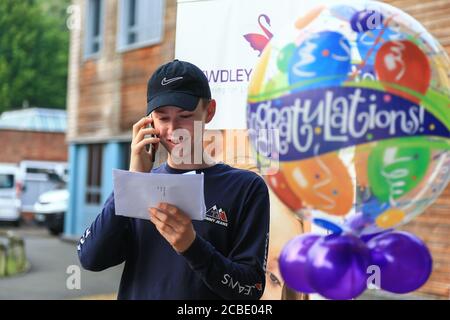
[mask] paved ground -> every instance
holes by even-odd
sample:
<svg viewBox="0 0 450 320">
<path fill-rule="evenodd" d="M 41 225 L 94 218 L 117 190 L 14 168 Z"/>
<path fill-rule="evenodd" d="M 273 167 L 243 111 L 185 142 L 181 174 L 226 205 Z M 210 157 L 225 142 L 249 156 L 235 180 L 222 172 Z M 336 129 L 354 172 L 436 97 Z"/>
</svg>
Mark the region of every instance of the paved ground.
<svg viewBox="0 0 450 320">
<path fill-rule="evenodd" d="M 79 266 L 75 243 L 63 241 L 56 237 L 49 235 L 46 229 L 34 226 L 24 226 L 17 229 L 0 225 L 0 230 L 9 229 L 13 230 L 24 238 L 28 259 L 31 264 L 31 268 L 27 273 L 8 278 L 0 278 L 0 299 L 82 299 L 115 299 L 122 271 L 122 265 L 97 273 L 81 270 L 81 290 L 69 290 L 66 285 L 67 279 L 70 275 L 66 273 L 68 266 L 73 265 Z M 416 299 L 430 299 L 424 296 L 402 295 L 395 295 L 373 290 L 369 290 L 357 299 L 379 300 Z"/>
<path fill-rule="evenodd" d="M 19 228 L 7 228 L 16 231 L 19 235 L 24 236 L 27 255 L 29 261 L 31 265 L 29 272 L 9 278 L 0 278 L 0 299 L 84 299 L 88 298 L 99 299 L 115 299 L 119 284 L 122 270 L 122 266 L 115 267 L 98 273 L 86 271 L 81 268 L 81 290 L 68 290 L 66 284 L 67 280 L 70 275 L 67 271 L 68 266 L 73 265 L 80 266 L 77 255 L 75 243 L 65 242 L 56 237 L 49 235 L 46 229 L 34 226 L 26 226 Z M 5 229 L 5 226 L 0 226 L 0 229 Z"/>
</svg>

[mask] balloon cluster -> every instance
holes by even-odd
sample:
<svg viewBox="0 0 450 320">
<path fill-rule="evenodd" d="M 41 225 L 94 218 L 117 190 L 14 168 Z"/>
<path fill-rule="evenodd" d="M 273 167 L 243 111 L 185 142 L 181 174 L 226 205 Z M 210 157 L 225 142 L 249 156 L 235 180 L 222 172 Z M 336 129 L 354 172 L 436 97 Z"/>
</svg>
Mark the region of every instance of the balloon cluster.
<svg viewBox="0 0 450 320">
<path fill-rule="evenodd" d="M 367 266 L 378 265 L 381 270 L 381 288 L 395 292 L 407 292 L 415 289 L 427 279 L 431 266 L 425 246 L 412 235 L 391 231 L 415 218 L 437 199 L 450 180 L 450 119 L 448 115 L 450 103 L 450 60 L 441 46 L 417 21 L 402 11 L 384 3 L 368 1 L 343 1 L 319 6 L 302 16 L 284 30 L 279 30 L 267 45 L 253 71 L 247 99 L 247 125 L 259 165 L 264 169 L 266 181 L 277 196 L 299 216 L 332 233 L 332 237 L 305 236 L 290 243 L 280 261 L 288 283 L 295 289 L 306 292 L 318 292 L 329 298 L 352 298 L 366 288 Z M 401 278 L 411 275 L 405 266 L 417 260 L 419 275 L 413 273 L 414 283 Z M 294 269 L 296 265 L 302 265 L 295 277 Z M 361 240 L 379 234 L 368 242 Z M 406 248 L 421 247 L 418 252 Z"/>
<path fill-rule="evenodd" d="M 397 231 L 381 233 L 371 238 L 361 239 L 353 235 L 336 235 L 322 236 L 311 234 L 301 235 L 289 241 L 283 249 L 279 259 L 281 273 L 287 285 L 298 291 L 308 293 L 317 293 L 329 299 L 352 299 L 362 294 L 369 285 L 378 286 L 387 291 L 400 294 L 414 291 L 423 285 L 431 274 L 432 266 L 432 258 L 424 243 L 417 237 L 409 233 Z"/>
</svg>

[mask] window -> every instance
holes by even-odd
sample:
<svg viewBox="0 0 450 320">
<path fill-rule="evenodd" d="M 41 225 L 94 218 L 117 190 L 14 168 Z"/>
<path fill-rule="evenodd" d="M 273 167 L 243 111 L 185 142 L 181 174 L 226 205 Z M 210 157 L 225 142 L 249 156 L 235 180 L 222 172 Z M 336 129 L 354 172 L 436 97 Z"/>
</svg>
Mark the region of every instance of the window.
<svg viewBox="0 0 450 320">
<path fill-rule="evenodd" d="M 128 170 L 130 165 L 131 149 L 131 140 L 130 142 L 122 143 L 121 144 L 122 163 L 122 167 L 124 170 Z"/>
<path fill-rule="evenodd" d="M 101 198 L 101 191 L 102 169 L 102 162 L 103 144 L 92 144 L 88 146 L 88 169 L 87 176 L 86 199 L 86 204 L 100 204 Z"/>
<path fill-rule="evenodd" d="M 103 3 L 103 0 L 88 0 L 87 9 L 87 18 L 86 31 L 85 54 L 86 57 L 92 56 L 98 53 L 101 49 L 102 37 Z"/>
<path fill-rule="evenodd" d="M 0 189 L 10 189 L 14 187 L 14 175 L 6 174 L 0 174 Z"/>
<path fill-rule="evenodd" d="M 120 0 L 119 11 L 118 49 L 121 50 L 133 49 L 158 43 L 162 41 L 162 37 L 164 21 L 164 0 Z"/>
<path fill-rule="evenodd" d="M 31 167 L 27 167 L 26 169 L 26 173 L 35 174 L 48 174 L 52 172 L 54 172 L 55 171 L 51 169 L 41 168 Z"/>
<path fill-rule="evenodd" d="M 132 44 L 136 42 L 137 42 L 137 33 L 136 4 L 136 0 L 128 0 L 128 6 L 126 14 L 127 14 L 127 27 L 126 25 L 127 35 L 126 44 Z"/>
</svg>

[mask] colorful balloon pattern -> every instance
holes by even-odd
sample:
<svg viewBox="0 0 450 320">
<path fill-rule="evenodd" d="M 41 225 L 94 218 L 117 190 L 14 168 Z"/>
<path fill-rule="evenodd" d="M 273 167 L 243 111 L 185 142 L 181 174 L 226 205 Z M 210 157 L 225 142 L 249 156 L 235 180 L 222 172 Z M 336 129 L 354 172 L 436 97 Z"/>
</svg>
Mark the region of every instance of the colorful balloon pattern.
<svg viewBox="0 0 450 320">
<path fill-rule="evenodd" d="M 298 162 L 282 162 L 280 171 L 284 172 L 289 188 L 296 194 L 302 194 L 301 199 L 314 208 L 333 215 L 339 216 L 346 215 L 352 206 L 354 191 L 351 180 L 346 168 L 336 153 L 329 153 L 319 157 L 314 157 Z"/>
<path fill-rule="evenodd" d="M 294 52 L 290 61 L 288 74 L 290 84 L 297 87 L 296 90 L 305 90 L 320 87 L 338 86 L 345 80 L 350 69 L 350 45 L 347 39 L 341 33 L 332 31 L 324 31 L 312 35 L 303 42 Z M 317 79 L 321 79 L 321 81 L 312 81 Z"/>
<path fill-rule="evenodd" d="M 384 202 L 389 202 L 393 199 L 397 199 L 403 196 L 412 190 L 423 180 L 431 159 L 431 151 L 429 145 L 420 138 L 417 142 L 422 145 L 415 146 L 411 146 L 410 139 L 393 139 L 389 140 L 381 141 L 370 153 L 367 165 L 372 170 L 368 170 L 369 184 L 374 195 L 380 200 Z"/>
<path fill-rule="evenodd" d="M 391 92 L 417 103 L 421 100 L 420 96 L 425 95 L 430 83 L 431 75 L 430 65 L 427 57 L 423 51 L 415 44 L 408 40 L 401 40 L 399 41 L 389 41 L 382 45 L 377 52 L 375 60 L 375 68 L 378 78 L 381 82 L 387 91 Z M 407 88 L 408 91 L 403 90 L 400 88 Z"/>
<path fill-rule="evenodd" d="M 450 180 L 450 121 L 448 114 L 450 103 L 449 87 L 450 79 L 442 70 L 450 68 L 450 60 L 443 49 L 409 16 L 387 4 L 364 1 L 357 3 L 348 2 L 320 5 L 300 16 L 286 27 L 289 31 L 275 34 L 261 56 L 254 70 L 249 87 L 247 110 L 247 127 L 253 131 L 279 129 L 280 141 L 276 145 L 279 157 L 279 171 L 265 178 L 278 196 L 290 208 L 319 226 L 336 233 L 347 232 L 364 235 L 398 227 L 424 211 L 440 194 Z M 257 149 L 255 142 L 251 139 L 257 154 L 264 157 Z"/>
</svg>

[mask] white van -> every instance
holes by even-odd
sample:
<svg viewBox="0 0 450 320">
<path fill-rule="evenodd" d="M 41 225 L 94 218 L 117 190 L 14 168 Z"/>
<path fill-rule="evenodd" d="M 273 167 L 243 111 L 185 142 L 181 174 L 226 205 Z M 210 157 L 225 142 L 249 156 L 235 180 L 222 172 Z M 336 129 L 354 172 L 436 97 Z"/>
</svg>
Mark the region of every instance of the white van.
<svg viewBox="0 0 450 320">
<path fill-rule="evenodd" d="M 21 205 L 20 196 L 20 188 L 18 185 L 18 176 L 19 170 L 18 166 L 11 164 L 0 164 L 0 221 L 8 221 L 13 223 L 18 226 L 20 222 L 20 209 Z"/>
<path fill-rule="evenodd" d="M 19 165 L 20 181 L 22 186 L 21 199 L 21 212 L 34 212 L 34 204 L 39 201 L 39 196 L 45 192 L 60 188 L 61 184 L 67 182 L 68 175 L 67 162 L 62 162 L 40 161 L 22 160 Z"/>
</svg>

